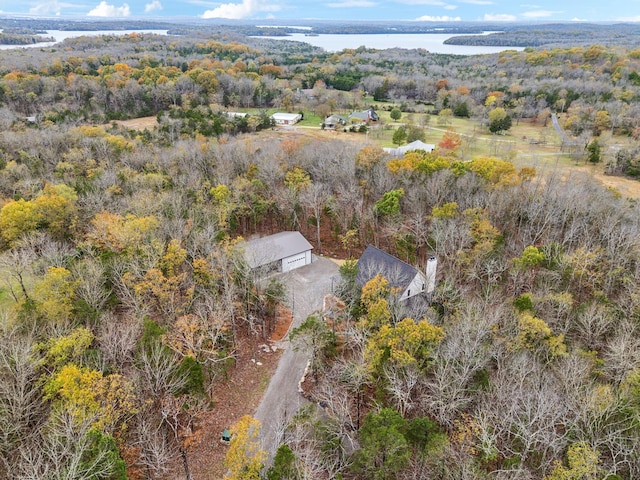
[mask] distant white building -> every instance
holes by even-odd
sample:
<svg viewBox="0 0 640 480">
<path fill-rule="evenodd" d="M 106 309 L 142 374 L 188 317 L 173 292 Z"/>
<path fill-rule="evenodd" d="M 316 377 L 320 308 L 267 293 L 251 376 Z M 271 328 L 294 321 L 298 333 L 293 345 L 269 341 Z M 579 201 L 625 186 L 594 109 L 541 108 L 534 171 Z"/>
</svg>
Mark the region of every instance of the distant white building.
<svg viewBox="0 0 640 480">
<path fill-rule="evenodd" d="M 404 156 L 404 154 L 411 151 L 422 150 L 428 153 L 433 151 L 437 147 L 433 144 L 427 144 L 419 140 L 417 140 L 406 145 L 395 148 L 384 148 L 383 150 L 391 155 L 391 156 L 400 157 Z"/>
<path fill-rule="evenodd" d="M 311 251 L 313 247 L 304 237 L 300 232 L 294 231 L 286 231 L 275 234 L 247 241 L 244 247 L 245 251 L 245 258 L 249 266 L 253 269 L 263 268 L 267 269 L 273 269 L 282 272 L 286 272 L 312 263 L 312 255 Z"/>
<path fill-rule="evenodd" d="M 289 113 L 275 113 L 269 117 L 273 120 L 276 125 L 293 125 L 302 120 L 302 115 L 298 113 L 299 114 Z"/>
</svg>

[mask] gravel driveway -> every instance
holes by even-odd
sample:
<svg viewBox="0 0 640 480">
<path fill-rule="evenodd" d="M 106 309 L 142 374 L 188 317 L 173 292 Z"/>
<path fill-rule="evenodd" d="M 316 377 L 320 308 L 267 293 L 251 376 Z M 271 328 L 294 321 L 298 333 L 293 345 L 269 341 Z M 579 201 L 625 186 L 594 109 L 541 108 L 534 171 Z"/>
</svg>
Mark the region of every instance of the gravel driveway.
<svg viewBox="0 0 640 480">
<path fill-rule="evenodd" d="M 271 464 L 272 459 L 282 439 L 283 428 L 286 423 L 306 401 L 298 392 L 298 384 L 304 372 L 308 359 L 307 353 L 293 350 L 287 337 L 275 344 L 284 350 L 277 368 L 261 401 L 254 415 L 262 424 L 261 433 L 262 448 L 268 453 L 267 465 Z M 279 279 L 287 286 L 289 307 L 293 309 L 293 322 L 291 328 L 297 327 L 312 313 L 321 309 L 324 296 L 332 291 L 332 281 L 338 274 L 338 265 L 330 260 L 314 256 L 313 264 L 279 275 Z"/>
</svg>

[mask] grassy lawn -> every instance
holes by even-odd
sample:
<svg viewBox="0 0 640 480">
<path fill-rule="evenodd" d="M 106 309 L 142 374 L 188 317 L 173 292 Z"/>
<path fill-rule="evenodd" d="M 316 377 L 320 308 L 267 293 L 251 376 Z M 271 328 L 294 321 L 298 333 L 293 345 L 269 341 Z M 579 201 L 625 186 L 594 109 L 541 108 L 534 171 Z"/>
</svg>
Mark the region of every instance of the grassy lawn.
<svg viewBox="0 0 640 480">
<path fill-rule="evenodd" d="M 307 127 L 319 127 L 323 120 L 322 118 L 316 115 L 310 111 L 303 111 L 303 119 L 296 125 Z"/>
<path fill-rule="evenodd" d="M 547 126 L 532 124 L 528 119 L 515 123 L 510 130 L 498 135 L 492 134 L 476 120 L 452 117 L 449 122 L 442 124 L 437 117 L 426 114 L 410 113 L 403 113 L 401 119 L 396 122 L 390 119 L 389 112 L 378 112 L 381 117 L 381 123 L 370 130 L 369 139 L 384 147 L 396 147 L 391 140 L 395 131 L 401 125 L 422 125 L 425 132 L 425 143 L 437 145 L 449 128 L 462 136 L 462 144 L 457 153 L 464 161 L 479 156 L 494 156 L 509 160 L 518 166 L 529 166 L 538 167 L 583 165 L 583 160 L 561 152 L 561 141 L 549 120 Z"/>
<path fill-rule="evenodd" d="M 295 125 L 309 127 L 319 127 L 322 122 L 322 118 L 316 115 L 312 111 L 306 110 L 302 110 L 303 115 L 303 119 Z M 284 112 L 284 110 L 271 108 L 266 110 L 262 109 L 252 108 L 237 108 L 232 110 L 236 112 L 247 113 L 251 115 L 259 115 L 265 110 L 268 116 L 278 112 Z M 297 113 L 298 111 L 294 112 L 289 113 Z"/>
<path fill-rule="evenodd" d="M 0 287 L 0 311 L 5 312 L 12 312 L 16 304 L 8 288 L 4 287 Z M 10 313 L 9 318 L 13 315 Z"/>
<path fill-rule="evenodd" d="M 15 311 L 17 304 L 11 292 L 10 287 L 15 292 L 19 299 L 21 299 L 22 295 L 19 284 L 12 280 L 9 288 L 8 282 L 10 277 L 4 268 L 0 268 L 0 276 L 4 281 L 0 282 L 0 311 L 5 312 L 9 312 L 8 314 L 10 319 L 14 318 L 16 311 Z M 24 277 L 25 286 L 28 292 L 31 292 L 34 284 L 38 279 L 38 277 L 34 275 L 25 275 Z"/>
</svg>

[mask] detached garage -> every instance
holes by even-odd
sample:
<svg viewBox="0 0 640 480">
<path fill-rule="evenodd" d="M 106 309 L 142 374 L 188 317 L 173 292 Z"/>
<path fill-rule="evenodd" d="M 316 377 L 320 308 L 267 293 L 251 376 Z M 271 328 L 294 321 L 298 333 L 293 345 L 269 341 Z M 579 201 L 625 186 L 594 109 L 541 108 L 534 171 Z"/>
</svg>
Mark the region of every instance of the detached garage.
<svg viewBox="0 0 640 480">
<path fill-rule="evenodd" d="M 276 125 L 293 125 L 302 120 L 302 115 L 298 114 L 290 113 L 275 113 L 269 117 L 273 120 Z"/>
<path fill-rule="evenodd" d="M 299 232 L 293 231 L 286 231 L 272 235 L 248 241 L 245 245 L 245 258 L 247 262 L 252 269 L 263 268 L 268 270 L 272 269 L 282 272 L 286 272 L 312 263 L 312 255 L 311 251 L 313 247 Z"/>
</svg>

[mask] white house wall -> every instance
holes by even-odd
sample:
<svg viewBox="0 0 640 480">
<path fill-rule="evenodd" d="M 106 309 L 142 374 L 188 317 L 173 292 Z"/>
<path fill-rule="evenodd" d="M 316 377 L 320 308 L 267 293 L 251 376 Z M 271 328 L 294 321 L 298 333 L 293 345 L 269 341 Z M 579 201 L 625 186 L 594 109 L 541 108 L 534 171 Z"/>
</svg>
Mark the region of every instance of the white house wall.
<svg viewBox="0 0 640 480">
<path fill-rule="evenodd" d="M 423 292 L 426 287 L 427 280 L 424 274 L 423 275 L 420 271 L 413 279 L 405 291 L 404 291 L 401 299 L 405 299 L 410 298 L 418 294 Z"/>
</svg>

